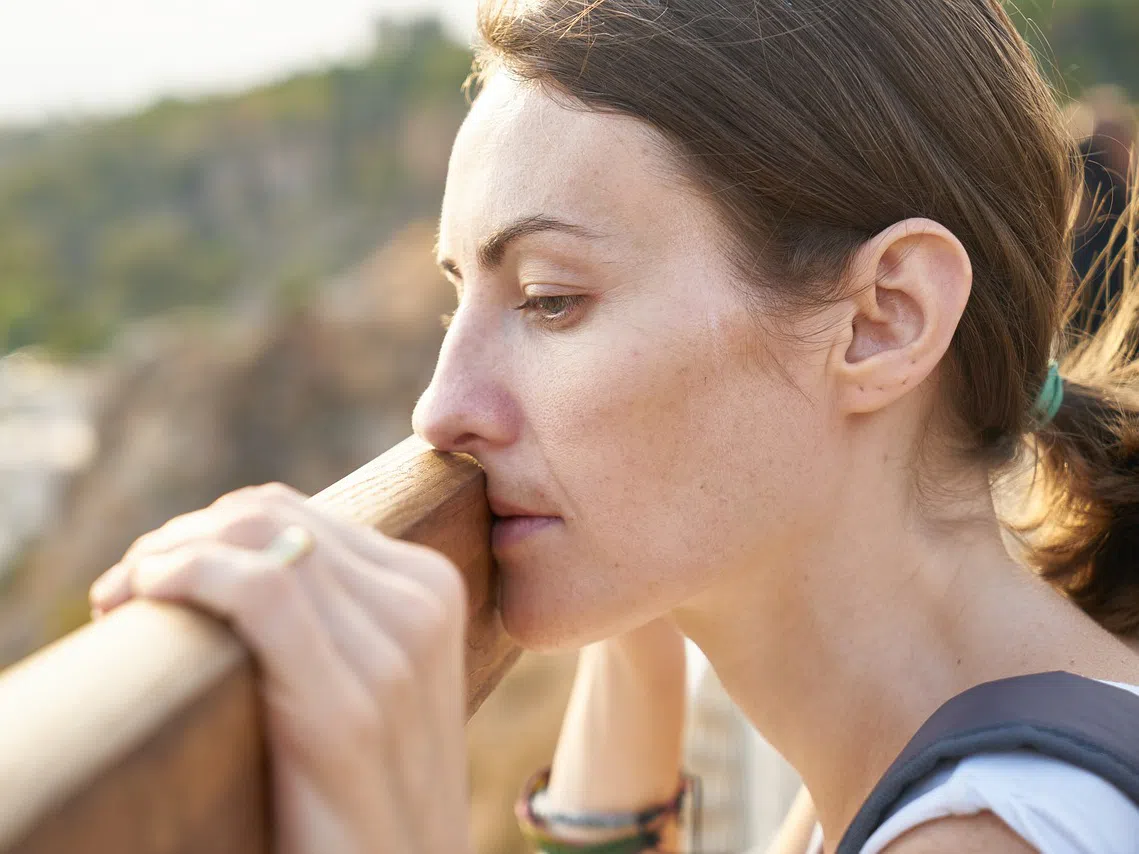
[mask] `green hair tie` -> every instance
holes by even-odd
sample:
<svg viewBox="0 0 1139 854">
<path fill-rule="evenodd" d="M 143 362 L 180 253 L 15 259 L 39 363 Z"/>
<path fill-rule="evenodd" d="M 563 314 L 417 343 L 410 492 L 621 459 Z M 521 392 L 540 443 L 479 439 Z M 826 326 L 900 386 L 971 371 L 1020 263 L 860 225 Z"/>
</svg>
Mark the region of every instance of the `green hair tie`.
<svg viewBox="0 0 1139 854">
<path fill-rule="evenodd" d="M 1058 363 L 1054 360 L 1049 363 L 1047 376 L 1034 404 L 1033 411 L 1039 428 L 1051 422 L 1061 407 L 1064 391 L 1063 380 L 1059 372 Z"/>
</svg>

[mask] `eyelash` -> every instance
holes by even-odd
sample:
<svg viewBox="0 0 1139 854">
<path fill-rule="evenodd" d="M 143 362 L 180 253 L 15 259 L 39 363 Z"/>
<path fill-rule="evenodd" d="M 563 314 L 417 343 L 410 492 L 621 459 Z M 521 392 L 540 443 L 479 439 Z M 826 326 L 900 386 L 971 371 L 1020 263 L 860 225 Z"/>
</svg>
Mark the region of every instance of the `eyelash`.
<svg viewBox="0 0 1139 854">
<path fill-rule="evenodd" d="M 515 307 L 515 310 L 535 315 L 537 322 L 548 325 L 555 325 L 567 319 L 581 303 L 584 298 L 579 295 L 559 295 L 557 296 L 544 296 L 530 297 Z"/>
<path fill-rule="evenodd" d="M 514 306 L 514 310 L 537 315 L 536 320 L 543 325 L 553 326 L 568 319 L 570 314 L 584 301 L 584 297 L 579 295 L 560 295 L 558 296 L 544 296 L 528 298 L 518 305 Z M 441 316 L 440 320 L 444 329 L 448 329 L 456 313 L 451 312 Z M 547 309 L 546 313 L 541 312 L 543 308 Z"/>
</svg>

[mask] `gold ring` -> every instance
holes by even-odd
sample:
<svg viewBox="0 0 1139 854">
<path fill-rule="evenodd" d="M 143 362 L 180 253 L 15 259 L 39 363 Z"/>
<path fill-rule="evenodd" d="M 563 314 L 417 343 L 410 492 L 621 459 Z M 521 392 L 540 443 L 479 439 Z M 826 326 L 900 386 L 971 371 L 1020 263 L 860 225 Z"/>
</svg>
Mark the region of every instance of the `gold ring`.
<svg viewBox="0 0 1139 854">
<path fill-rule="evenodd" d="M 291 524 L 278 533 L 270 543 L 263 549 L 262 553 L 276 560 L 283 567 L 291 566 L 309 554 L 315 546 L 315 540 L 312 534 L 305 528 L 296 524 Z"/>
</svg>

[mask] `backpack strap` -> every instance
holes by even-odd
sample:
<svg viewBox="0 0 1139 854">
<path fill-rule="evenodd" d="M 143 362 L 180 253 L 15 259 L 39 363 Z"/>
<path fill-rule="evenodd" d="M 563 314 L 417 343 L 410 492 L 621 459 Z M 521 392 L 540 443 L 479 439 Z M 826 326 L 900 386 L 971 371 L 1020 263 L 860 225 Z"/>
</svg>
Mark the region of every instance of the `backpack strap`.
<svg viewBox="0 0 1139 854">
<path fill-rule="evenodd" d="M 1062 671 L 1014 677 L 978 685 L 950 699 L 927 720 L 876 785 L 843 836 L 835 854 L 857 854 L 876 829 L 886 820 L 909 786 L 929 776 L 941 762 L 956 760 L 978 753 L 1030 749 L 1086 770 L 1109 782 L 1139 806 L 1139 696 L 1121 688 Z"/>
</svg>

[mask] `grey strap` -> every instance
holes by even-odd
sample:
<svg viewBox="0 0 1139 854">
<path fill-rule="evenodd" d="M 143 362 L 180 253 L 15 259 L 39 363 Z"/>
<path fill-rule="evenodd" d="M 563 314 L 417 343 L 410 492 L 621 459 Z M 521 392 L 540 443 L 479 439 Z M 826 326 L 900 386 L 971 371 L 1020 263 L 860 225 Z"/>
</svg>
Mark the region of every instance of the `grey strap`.
<svg viewBox="0 0 1139 854">
<path fill-rule="evenodd" d="M 1139 697 L 1124 689 L 1061 671 L 1009 678 L 979 685 L 951 699 L 929 718 L 882 777 L 844 834 L 835 854 L 857 854 L 876 829 L 888 817 L 909 786 L 928 777 L 942 763 L 985 752 L 1032 749 L 1098 775 L 1139 805 Z"/>
</svg>

